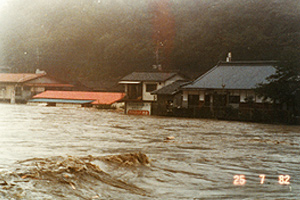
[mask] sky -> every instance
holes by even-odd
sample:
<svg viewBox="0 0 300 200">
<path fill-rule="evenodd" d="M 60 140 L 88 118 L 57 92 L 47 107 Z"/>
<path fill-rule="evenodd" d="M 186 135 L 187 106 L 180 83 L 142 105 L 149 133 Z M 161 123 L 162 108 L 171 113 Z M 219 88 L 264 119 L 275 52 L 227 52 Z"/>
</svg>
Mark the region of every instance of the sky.
<svg viewBox="0 0 300 200">
<path fill-rule="evenodd" d="M 0 0 L 0 6 L 4 4 L 7 0 Z"/>
</svg>

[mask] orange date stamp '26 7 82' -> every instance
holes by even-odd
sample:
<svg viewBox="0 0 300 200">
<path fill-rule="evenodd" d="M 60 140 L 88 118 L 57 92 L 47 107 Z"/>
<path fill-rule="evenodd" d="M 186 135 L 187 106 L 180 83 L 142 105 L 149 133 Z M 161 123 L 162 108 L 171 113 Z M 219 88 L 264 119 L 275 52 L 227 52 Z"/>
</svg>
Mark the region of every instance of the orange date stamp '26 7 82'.
<svg viewBox="0 0 300 200">
<path fill-rule="evenodd" d="M 246 176 L 242 174 L 238 175 L 234 175 L 233 178 L 233 184 L 236 185 L 241 185 L 239 186 L 245 185 L 247 181 L 246 180 Z M 288 175 L 279 175 L 278 178 L 278 183 L 281 185 L 289 185 L 290 183 L 290 176 Z M 260 174 L 259 176 L 260 180 L 260 184 L 264 184 L 264 183 L 266 179 L 266 175 L 264 174 Z"/>
</svg>

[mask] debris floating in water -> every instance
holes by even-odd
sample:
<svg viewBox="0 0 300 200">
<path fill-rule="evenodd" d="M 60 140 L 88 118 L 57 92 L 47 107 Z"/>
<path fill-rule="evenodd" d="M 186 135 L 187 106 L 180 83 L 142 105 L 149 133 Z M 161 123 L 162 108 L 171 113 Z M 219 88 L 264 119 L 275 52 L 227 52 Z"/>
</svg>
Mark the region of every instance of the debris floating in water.
<svg viewBox="0 0 300 200">
<path fill-rule="evenodd" d="M 175 141 L 174 142 L 175 137 L 173 136 L 169 136 L 165 138 L 164 137 L 164 142 L 167 142 L 165 143 L 170 142 L 174 143 Z"/>
<path fill-rule="evenodd" d="M 30 191 L 39 191 L 43 192 L 47 187 L 55 185 L 55 189 L 49 190 L 46 195 L 53 195 L 58 197 L 62 194 L 82 199 L 92 199 L 99 198 L 99 194 L 95 194 L 93 188 L 97 185 L 103 187 L 103 184 L 113 187 L 129 191 L 132 193 L 144 196 L 149 192 L 132 184 L 128 183 L 105 172 L 97 165 L 92 161 L 97 161 L 114 164 L 118 164 L 125 167 L 128 166 L 134 166 L 136 167 L 149 164 L 150 161 L 146 154 L 140 153 L 132 153 L 117 155 L 95 157 L 91 156 L 79 157 L 72 156 L 64 157 L 60 156 L 41 159 L 40 158 L 24 160 L 19 162 L 23 166 L 15 170 L 16 172 L 4 174 L 5 176 L 0 174 L 0 192 L 5 190 L 4 197 L 8 199 L 17 195 L 21 198 L 29 199 L 33 198 L 32 194 L 25 193 L 25 191 L 21 188 L 28 188 L 30 186 L 34 188 Z M 87 195 L 87 190 L 91 193 L 88 197 Z"/>
<path fill-rule="evenodd" d="M 169 136 L 164 139 L 166 140 L 174 140 L 176 138 L 173 136 Z"/>
<path fill-rule="evenodd" d="M 146 165 L 150 163 L 150 161 L 146 154 L 140 152 L 138 153 L 133 153 L 117 155 L 107 156 L 106 156 L 102 158 L 106 161 L 115 163 L 127 166 L 131 166 Z"/>
</svg>

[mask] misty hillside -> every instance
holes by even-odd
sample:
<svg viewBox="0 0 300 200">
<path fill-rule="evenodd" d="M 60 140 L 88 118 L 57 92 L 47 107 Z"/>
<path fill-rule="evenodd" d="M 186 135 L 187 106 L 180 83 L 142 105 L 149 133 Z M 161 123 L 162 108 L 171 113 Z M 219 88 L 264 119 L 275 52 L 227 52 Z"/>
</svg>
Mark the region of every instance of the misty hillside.
<svg viewBox="0 0 300 200">
<path fill-rule="evenodd" d="M 2 46 L 1 65 L 8 65 L 16 72 L 33 72 L 38 68 L 44 70 L 53 75 L 71 80 L 80 79 L 90 80 L 117 79 L 133 71 L 139 71 L 152 70 L 152 65 L 161 64 L 164 70 L 179 70 L 184 73 L 191 74 L 199 74 L 214 66 L 220 60 L 225 60 L 227 53 L 232 52 L 233 60 L 280 60 L 287 54 L 300 55 L 300 2 L 293 0 L 152 0 L 32 0 L 25 1 L 19 0 L 8 0 L 6 4 L 2 5 L 0 12 L 0 49 Z"/>
</svg>

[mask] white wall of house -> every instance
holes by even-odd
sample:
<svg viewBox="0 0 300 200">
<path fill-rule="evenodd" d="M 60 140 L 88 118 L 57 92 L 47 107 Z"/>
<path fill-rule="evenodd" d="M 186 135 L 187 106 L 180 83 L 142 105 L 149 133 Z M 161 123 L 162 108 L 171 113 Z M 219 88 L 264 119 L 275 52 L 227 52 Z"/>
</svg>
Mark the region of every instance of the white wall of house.
<svg viewBox="0 0 300 200">
<path fill-rule="evenodd" d="M 204 101 L 205 99 L 205 91 L 199 91 L 199 101 Z"/>
<path fill-rule="evenodd" d="M 0 86 L 0 99 L 3 100 L 10 100 L 12 97 L 14 93 L 13 94 L 14 90 L 14 87 L 16 87 L 12 84 L 4 84 Z"/>
<path fill-rule="evenodd" d="M 247 101 L 245 100 L 247 97 L 247 91 L 240 91 L 240 101 L 241 103 L 245 103 Z"/>
<path fill-rule="evenodd" d="M 152 95 L 151 92 L 153 91 L 148 91 L 147 93 L 146 87 L 147 89 L 147 84 L 156 84 L 156 89 L 159 89 L 165 86 L 165 83 L 161 82 L 143 82 L 143 86 L 142 90 L 143 98 L 144 101 L 156 101 L 157 99 L 156 95 Z"/>
<path fill-rule="evenodd" d="M 182 106 L 183 108 L 187 108 L 188 106 L 188 97 L 189 91 L 183 91 L 182 97 L 183 95 L 182 102 Z"/>
<path fill-rule="evenodd" d="M 21 85 L 17 86 L 16 84 L 12 83 L 9 83 L 5 84 L 0 84 L 0 100 L 11 100 L 11 101 L 13 104 L 15 100 L 23 100 L 21 101 L 27 100 L 31 97 L 33 93 L 39 93 L 45 91 L 45 87 L 32 87 L 28 89 L 26 89 Z M 16 94 L 16 87 L 19 87 L 21 91 L 21 93 L 20 95 Z"/>
</svg>

